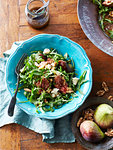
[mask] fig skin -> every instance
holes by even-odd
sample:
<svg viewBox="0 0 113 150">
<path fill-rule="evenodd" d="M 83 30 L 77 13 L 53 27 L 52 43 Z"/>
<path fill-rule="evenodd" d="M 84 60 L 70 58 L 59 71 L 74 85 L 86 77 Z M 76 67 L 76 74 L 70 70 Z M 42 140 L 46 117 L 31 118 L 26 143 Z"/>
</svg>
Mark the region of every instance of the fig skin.
<svg viewBox="0 0 113 150">
<path fill-rule="evenodd" d="M 80 127 L 80 131 L 84 139 L 87 141 L 95 143 L 101 141 L 105 136 L 105 135 L 98 126 L 95 122 L 89 120 L 85 120 L 85 121 L 81 123 Z"/>
<path fill-rule="evenodd" d="M 110 105 L 106 104 L 100 104 L 96 109 L 94 115 L 94 119 L 97 124 L 98 125 L 100 126 L 98 127 L 102 127 L 100 128 L 105 129 L 113 127 L 113 109 Z"/>
</svg>

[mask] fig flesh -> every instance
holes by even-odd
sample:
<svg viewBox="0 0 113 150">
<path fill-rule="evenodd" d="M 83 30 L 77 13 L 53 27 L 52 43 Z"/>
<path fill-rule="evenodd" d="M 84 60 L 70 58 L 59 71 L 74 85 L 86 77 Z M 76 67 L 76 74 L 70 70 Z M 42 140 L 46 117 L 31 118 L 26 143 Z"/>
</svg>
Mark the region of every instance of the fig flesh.
<svg viewBox="0 0 113 150">
<path fill-rule="evenodd" d="M 80 131 L 83 137 L 86 141 L 93 142 L 97 142 L 101 141 L 104 137 L 105 135 L 104 134 L 95 122 L 89 120 L 85 120 L 85 121 L 81 123 L 80 127 Z"/>
<path fill-rule="evenodd" d="M 96 109 L 94 115 L 94 119 L 97 124 L 102 128 L 105 129 L 113 127 L 113 109 L 110 105 L 106 104 L 100 104 Z"/>
</svg>

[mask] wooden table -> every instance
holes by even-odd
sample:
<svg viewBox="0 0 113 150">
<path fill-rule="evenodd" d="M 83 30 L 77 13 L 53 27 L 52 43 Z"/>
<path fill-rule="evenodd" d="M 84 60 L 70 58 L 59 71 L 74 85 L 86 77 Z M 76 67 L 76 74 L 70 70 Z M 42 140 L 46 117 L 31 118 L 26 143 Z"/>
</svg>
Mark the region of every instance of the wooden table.
<svg viewBox="0 0 113 150">
<path fill-rule="evenodd" d="M 90 96 L 94 96 L 96 92 L 100 89 L 101 89 L 101 85 L 102 81 L 106 81 L 108 83 L 110 90 L 110 92 L 104 96 L 106 97 L 111 94 L 113 95 L 113 58 L 110 56 L 104 53 L 93 45 L 88 39 L 83 32 L 79 24 L 79 22 L 77 16 L 77 0 L 51 0 L 49 8 L 50 8 L 50 21 L 49 26 L 41 30 L 36 30 L 32 28 L 27 24 L 24 11 L 27 0 L 0 0 L 0 13 L 1 11 L 0 20 L 0 54 L 2 57 L 2 53 L 11 47 L 12 43 L 15 41 L 24 40 L 41 33 L 46 33 L 59 34 L 67 37 L 80 44 L 85 50 L 91 62 L 93 70 L 93 87 Z M 1 128 L 0 129 L 0 150 L 47 150 L 45 149 L 52 150 L 58 149 L 60 150 L 64 149 L 68 150 L 84 150 L 77 142 L 70 144 L 49 144 L 42 142 L 42 137 L 38 134 L 26 128 L 16 124 L 10 124 L 12 125 L 7 125 Z"/>
</svg>

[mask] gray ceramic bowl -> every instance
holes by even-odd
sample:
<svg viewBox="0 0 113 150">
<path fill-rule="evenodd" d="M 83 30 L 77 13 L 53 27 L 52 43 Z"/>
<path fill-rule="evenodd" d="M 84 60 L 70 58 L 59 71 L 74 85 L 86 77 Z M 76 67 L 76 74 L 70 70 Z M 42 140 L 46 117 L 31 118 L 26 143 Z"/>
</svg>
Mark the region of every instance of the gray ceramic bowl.
<svg viewBox="0 0 113 150">
<path fill-rule="evenodd" d="M 113 44 L 111 40 L 107 37 L 101 29 L 98 23 L 98 17 L 97 6 L 91 2 L 93 1 L 91 0 L 78 0 L 78 16 L 80 23 L 81 26 L 84 32 L 91 42 L 100 49 L 104 52 L 112 56 L 113 56 Z"/>
<path fill-rule="evenodd" d="M 74 113 L 72 119 L 72 130 L 75 136 L 75 137 L 80 144 L 81 145 L 89 150 L 106 150 L 111 149 L 113 150 L 113 138 L 108 137 L 106 136 L 101 142 L 97 143 L 92 143 L 85 140 L 82 136 L 78 127 L 77 128 L 77 123 L 80 117 L 81 117 L 81 113 L 84 112 L 82 111 L 88 108 L 95 108 L 100 104 L 105 103 L 111 105 L 113 108 L 113 102 L 107 99 L 99 97 L 95 97 L 87 99 L 83 105 L 75 112 Z"/>
</svg>

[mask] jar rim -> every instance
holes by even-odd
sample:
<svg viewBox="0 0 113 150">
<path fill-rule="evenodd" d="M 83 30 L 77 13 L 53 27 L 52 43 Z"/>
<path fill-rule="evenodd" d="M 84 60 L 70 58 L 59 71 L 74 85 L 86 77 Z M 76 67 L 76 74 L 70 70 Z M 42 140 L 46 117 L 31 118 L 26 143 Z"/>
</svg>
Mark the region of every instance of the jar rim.
<svg viewBox="0 0 113 150">
<path fill-rule="evenodd" d="M 27 11 L 32 15 L 40 16 L 41 15 L 45 12 L 46 8 L 42 9 L 39 13 L 36 14 L 30 11 L 29 7 L 28 9 L 30 3 L 34 1 L 38 1 L 37 0 L 29 0 L 26 5 Z M 41 2 L 43 2 L 44 5 L 44 0 L 38 0 Z"/>
</svg>

